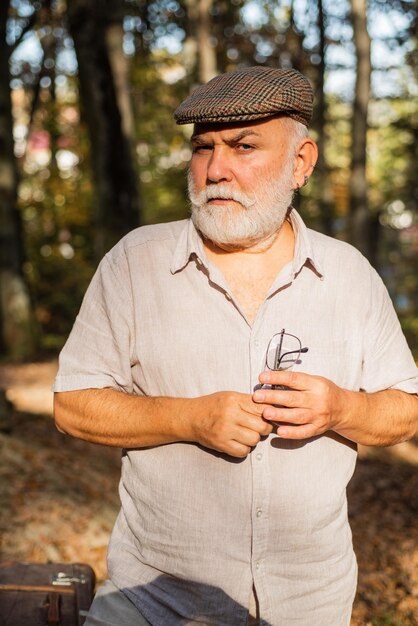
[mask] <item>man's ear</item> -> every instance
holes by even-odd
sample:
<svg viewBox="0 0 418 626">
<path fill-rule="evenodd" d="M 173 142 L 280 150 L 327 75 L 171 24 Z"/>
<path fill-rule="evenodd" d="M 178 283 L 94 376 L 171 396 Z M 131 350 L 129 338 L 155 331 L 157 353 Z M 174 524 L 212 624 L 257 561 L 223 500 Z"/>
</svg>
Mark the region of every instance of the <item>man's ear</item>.
<svg viewBox="0 0 418 626">
<path fill-rule="evenodd" d="M 316 144 L 312 138 L 308 137 L 303 139 L 299 147 L 298 152 L 295 158 L 295 165 L 293 181 L 295 190 L 307 184 L 309 178 L 312 174 L 318 158 L 318 149 Z"/>
</svg>

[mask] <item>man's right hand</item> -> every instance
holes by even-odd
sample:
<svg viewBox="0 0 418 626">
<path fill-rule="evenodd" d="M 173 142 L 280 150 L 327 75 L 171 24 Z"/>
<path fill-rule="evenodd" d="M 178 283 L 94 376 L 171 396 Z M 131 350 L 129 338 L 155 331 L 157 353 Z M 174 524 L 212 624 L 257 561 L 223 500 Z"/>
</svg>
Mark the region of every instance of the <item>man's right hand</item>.
<svg viewBox="0 0 418 626">
<path fill-rule="evenodd" d="M 238 458 L 244 458 L 261 439 L 272 431 L 273 425 L 262 418 L 262 412 L 268 405 L 253 403 L 251 395 L 226 391 L 195 398 L 145 397 L 130 395 L 108 387 L 101 389 L 88 389 L 55 393 L 55 418 L 58 429 L 75 437 L 96 443 L 124 448 L 137 448 L 153 446 L 182 441 L 193 441 L 201 445 Z"/>
<path fill-rule="evenodd" d="M 271 433 L 273 428 L 272 424 L 266 422 L 262 417 L 263 408 L 254 403 L 250 395 L 234 392 L 223 391 L 191 400 L 196 403 L 197 413 L 195 417 L 192 412 L 190 424 L 192 440 L 206 447 L 240 458 L 246 457 L 254 446 L 258 444 L 261 438 Z"/>
</svg>

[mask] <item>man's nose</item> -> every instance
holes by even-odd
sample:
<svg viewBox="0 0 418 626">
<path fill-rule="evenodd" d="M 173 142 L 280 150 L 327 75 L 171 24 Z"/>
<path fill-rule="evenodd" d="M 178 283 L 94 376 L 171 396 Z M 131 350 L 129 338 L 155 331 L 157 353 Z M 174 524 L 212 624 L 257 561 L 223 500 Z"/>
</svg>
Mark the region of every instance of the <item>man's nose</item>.
<svg viewBox="0 0 418 626">
<path fill-rule="evenodd" d="M 210 156 L 207 168 L 207 181 L 211 183 L 217 182 L 230 181 L 232 178 L 232 173 L 230 160 L 228 156 L 227 151 L 224 146 L 214 146 Z"/>
</svg>

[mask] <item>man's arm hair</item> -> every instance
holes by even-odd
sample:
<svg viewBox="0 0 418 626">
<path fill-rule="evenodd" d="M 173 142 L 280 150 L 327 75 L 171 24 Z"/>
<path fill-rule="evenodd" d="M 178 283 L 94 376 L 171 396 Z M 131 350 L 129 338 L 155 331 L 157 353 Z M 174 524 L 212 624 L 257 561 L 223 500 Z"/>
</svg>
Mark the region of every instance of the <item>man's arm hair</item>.
<svg viewBox="0 0 418 626">
<path fill-rule="evenodd" d="M 370 446 L 388 446 L 410 439 L 418 429 L 418 396 L 401 390 L 390 389 L 369 393 L 344 389 L 326 378 L 297 372 L 281 371 L 271 371 L 260 374 L 260 382 L 264 384 L 286 386 L 286 390 L 257 390 L 253 395 L 254 401 L 266 403 L 270 406 L 263 411 L 263 418 L 279 423 L 278 434 L 281 438 L 304 439 L 320 435 L 327 431 L 332 430 L 357 443 Z"/>
<path fill-rule="evenodd" d="M 57 427 L 60 431 L 90 442 L 125 448 L 138 448 L 161 445 L 181 441 L 192 441 L 227 454 L 238 457 L 245 457 L 261 438 L 271 432 L 273 426 L 261 417 L 264 405 L 252 402 L 251 395 L 227 391 L 194 398 L 146 397 L 132 395 L 110 388 L 59 392 L 54 395 L 54 414 Z"/>
<path fill-rule="evenodd" d="M 340 422 L 335 429 L 338 433 L 349 439 L 361 444 L 371 446 L 390 446 L 407 440 L 413 437 L 418 429 L 418 395 L 394 389 L 390 389 L 372 393 L 346 392 L 346 402 L 344 402 L 345 409 L 341 413 Z"/>
</svg>

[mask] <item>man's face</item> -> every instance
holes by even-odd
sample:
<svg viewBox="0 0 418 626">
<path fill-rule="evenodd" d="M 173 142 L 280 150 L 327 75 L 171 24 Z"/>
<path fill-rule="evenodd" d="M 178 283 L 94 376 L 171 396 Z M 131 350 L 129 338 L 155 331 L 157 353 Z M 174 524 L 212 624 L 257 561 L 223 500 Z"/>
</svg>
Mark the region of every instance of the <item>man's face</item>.
<svg viewBox="0 0 418 626">
<path fill-rule="evenodd" d="M 189 175 L 189 194 L 192 206 L 192 219 L 203 236 L 223 248 L 242 249 L 256 245 L 271 238 L 280 228 L 292 199 L 293 191 L 293 174 L 296 161 L 293 149 L 289 149 L 290 139 L 285 121 L 278 118 L 244 124 L 214 125 L 197 125 L 192 140 L 193 151 Z"/>
</svg>

